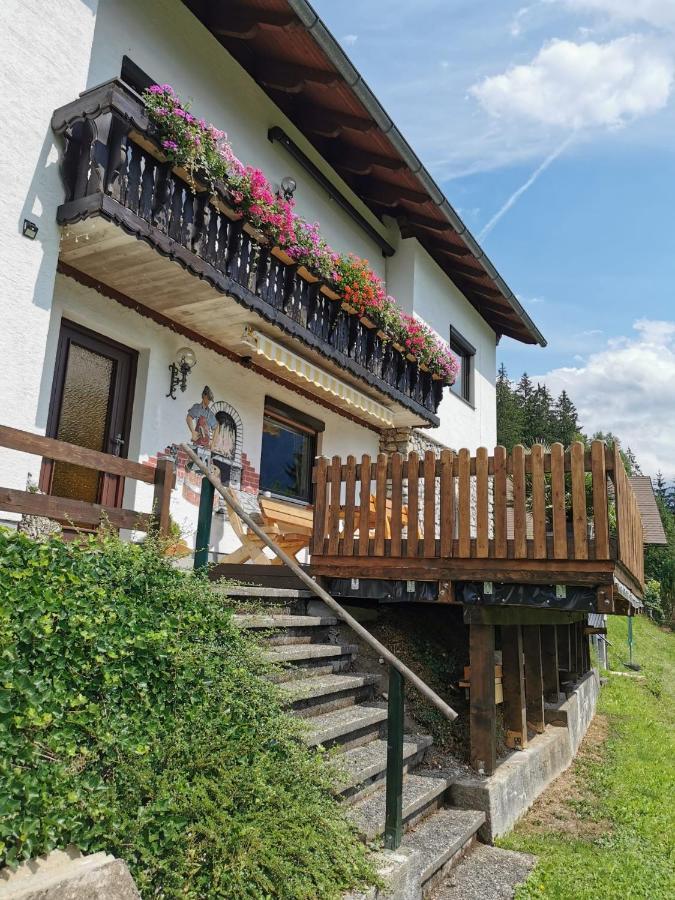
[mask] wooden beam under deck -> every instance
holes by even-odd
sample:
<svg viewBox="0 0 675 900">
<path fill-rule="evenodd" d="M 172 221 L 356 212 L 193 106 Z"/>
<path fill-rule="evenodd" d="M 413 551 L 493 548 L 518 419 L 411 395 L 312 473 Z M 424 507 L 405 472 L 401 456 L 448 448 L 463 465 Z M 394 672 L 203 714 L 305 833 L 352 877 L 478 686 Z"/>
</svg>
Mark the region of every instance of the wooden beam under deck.
<svg viewBox="0 0 675 900">
<path fill-rule="evenodd" d="M 585 586 L 609 585 L 613 583 L 615 564 L 612 560 L 568 560 L 425 558 L 409 558 L 325 556 L 314 556 L 310 564 L 310 574 L 333 577 L 376 578 L 424 581 L 491 581 L 501 583 L 566 584 Z"/>
</svg>

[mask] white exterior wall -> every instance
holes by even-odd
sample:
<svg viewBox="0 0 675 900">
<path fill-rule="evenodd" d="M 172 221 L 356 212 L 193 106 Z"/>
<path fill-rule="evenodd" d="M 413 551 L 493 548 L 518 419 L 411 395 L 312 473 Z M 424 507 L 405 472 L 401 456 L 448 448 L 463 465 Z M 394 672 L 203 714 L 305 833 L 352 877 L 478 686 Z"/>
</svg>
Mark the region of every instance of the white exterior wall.
<svg viewBox="0 0 675 900">
<path fill-rule="evenodd" d="M 451 325 L 476 348 L 472 378 L 473 399 L 471 405 L 446 388 L 438 413 L 441 423 L 438 428 L 421 430 L 452 449 L 467 447 L 473 452 L 479 446 L 494 447 L 496 442 L 496 334 L 443 271 L 415 239 L 401 241 L 394 259 L 398 261 L 391 268 L 390 289 L 395 295 L 400 283 L 405 289 L 412 280 L 411 305 L 416 315 L 434 329 L 439 336 L 448 342 Z"/>
<path fill-rule="evenodd" d="M 57 207 L 64 198 L 57 162 L 58 156 L 50 126 L 52 110 L 74 99 L 86 83 L 98 0 L 64 0 L 46 5 L 38 0 L 4 0 L 0 5 L 0 28 L 2 47 L 0 54 L 0 178 L 3 188 L 0 218 L 0 356 L 5 362 L 5 375 L 0 381 L 0 423 L 44 434 L 46 423 L 46 405 L 38 400 L 50 394 L 52 368 L 43 366 L 58 253 Z M 36 458 L 0 450 L 0 485 L 24 489 L 27 471 L 35 471 Z M 33 242 L 21 235 L 24 217 L 39 225 L 39 235 Z"/>
<path fill-rule="evenodd" d="M 289 173 L 297 180 L 297 211 L 311 221 L 320 220 L 325 237 L 339 250 L 350 250 L 366 257 L 384 275 L 384 259 L 373 241 L 341 211 L 279 145 L 268 142 L 267 129 L 280 124 L 325 173 L 331 169 L 227 52 L 179 0 L 62 0 L 46 9 L 41 0 L 5 0 L 0 6 L 2 38 L 0 57 L 0 163 L 4 188 L 0 214 L 0 350 L 3 359 L 11 360 L 11 375 L 0 384 L 0 422 L 38 433 L 45 433 L 53 372 L 54 324 L 60 317 L 52 311 L 59 238 L 56 213 L 64 194 L 58 169 L 59 149 L 49 124 L 53 110 L 75 99 L 83 90 L 119 75 L 125 53 L 151 76 L 172 83 L 182 96 L 193 99 L 193 109 L 229 132 L 235 151 L 244 162 L 260 166 L 274 183 Z M 0 485 L 24 489 L 28 472 L 36 474 L 36 457 L 0 450 Z M 31 242 L 20 233 L 24 217 L 39 225 L 39 237 Z M 156 365 L 164 369 L 176 348 L 172 343 L 169 355 L 158 344 Z M 383 235 L 387 231 L 352 194 L 352 201 Z M 89 323 L 93 330 L 114 336 L 114 327 L 104 328 L 102 323 Z M 349 446 L 349 437 L 334 452 Z M 123 308 L 115 307 L 114 320 Z"/>
<path fill-rule="evenodd" d="M 242 420 L 244 453 L 256 472 L 260 471 L 263 409 L 266 395 L 301 410 L 325 423 L 325 430 L 320 437 L 320 452 L 326 456 L 369 453 L 375 457 L 379 446 L 379 435 L 247 369 L 200 345 L 192 345 L 198 362 L 190 376 L 186 393 L 177 392 L 177 400 L 167 398 L 169 376 L 168 367 L 178 347 L 186 343 L 185 338 L 65 276 L 57 275 L 44 369 L 53 370 L 62 317 L 96 331 L 137 351 L 139 355 L 128 457 L 144 461 L 189 438 L 185 419 L 189 407 L 199 400 L 204 383 L 212 388 L 216 401 L 225 400 L 237 410 Z M 192 544 L 196 528 L 197 504 L 187 498 L 181 481 L 173 493 L 170 512 L 181 527 L 187 541 Z M 151 511 L 153 487 L 127 479 L 124 506 L 139 511 Z M 221 551 L 234 549 L 238 544 L 224 518 L 215 516 L 212 528 L 213 547 Z"/>
<path fill-rule="evenodd" d="M 179 0 L 60 0 L 48 9 L 38 0 L 6 0 L 0 6 L 2 49 L 0 56 L 0 162 L 4 192 L 0 212 L 0 349 L 11 370 L 0 386 L 0 422 L 44 434 L 46 426 L 59 324 L 63 315 L 141 351 L 129 457 L 146 458 L 184 437 L 185 403 L 206 382 L 238 410 L 244 421 L 244 450 L 258 471 L 264 393 L 311 413 L 327 423 L 321 453 L 377 453 L 377 435 L 238 367 L 212 352 L 196 346 L 200 365 L 191 378 L 190 392 L 174 402 L 165 398 L 168 381 L 167 365 L 184 339 L 67 279 L 55 280 L 59 235 L 55 213 L 64 196 L 58 169 L 58 149 L 50 128 L 52 110 L 76 98 L 81 91 L 119 75 L 125 53 L 152 77 L 170 82 L 183 97 L 193 98 L 193 110 L 226 130 L 241 160 L 261 167 L 274 183 L 291 174 L 297 181 L 297 211 L 310 221 L 318 220 L 328 241 L 337 249 L 366 256 L 405 310 L 414 311 L 447 339 L 450 323 L 476 346 L 475 411 L 447 391 L 440 411 L 442 428 L 429 430 L 435 438 L 453 447 L 495 444 L 495 335 L 415 240 L 399 240 L 395 225 L 383 226 L 343 184 L 353 203 L 398 250 L 387 262 L 373 241 L 341 211 L 279 145 L 268 142 L 267 128 L 278 124 L 334 182 L 336 174 L 236 62 Z M 28 471 L 37 474 L 37 458 L 1 450 L 0 485 L 24 488 Z M 30 242 L 20 233 L 24 217 L 39 225 L 38 239 Z M 149 508 L 149 488 L 144 495 L 126 497 L 127 505 Z M 173 510 L 179 522 L 185 518 L 178 506 Z"/>
</svg>

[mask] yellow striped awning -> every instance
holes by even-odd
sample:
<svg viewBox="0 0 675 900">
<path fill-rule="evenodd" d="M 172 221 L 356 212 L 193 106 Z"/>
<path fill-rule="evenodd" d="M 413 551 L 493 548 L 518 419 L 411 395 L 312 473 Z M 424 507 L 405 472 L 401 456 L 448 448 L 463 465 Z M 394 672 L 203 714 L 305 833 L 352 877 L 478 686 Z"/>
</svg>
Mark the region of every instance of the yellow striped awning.
<svg viewBox="0 0 675 900">
<path fill-rule="evenodd" d="M 389 427 L 393 425 L 394 419 L 391 410 L 379 403 L 305 359 L 272 340 L 267 335 L 247 326 L 242 337 L 242 341 L 268 360 L 341 400 L 345 403 L 379 420 Z"/>
</svg>

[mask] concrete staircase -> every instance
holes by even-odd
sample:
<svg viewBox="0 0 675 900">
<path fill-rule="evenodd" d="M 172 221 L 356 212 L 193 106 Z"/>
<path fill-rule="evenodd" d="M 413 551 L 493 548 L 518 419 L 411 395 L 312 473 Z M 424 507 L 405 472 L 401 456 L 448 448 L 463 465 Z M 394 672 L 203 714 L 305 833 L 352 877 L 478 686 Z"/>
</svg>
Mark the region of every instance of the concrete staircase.
<svg viewBox="0 0 675 900">
<path fill-rule="evenodd" d="M 305 740 L 309 746 L 335 747 L 339 753 L 340 781 L 335 787 L 364 841 L 371 842 L 383 836 L 385 824 L 386 732 L 387 718 L 386 701 L 376 699 L 386 688 L 381 676 L 358 672 L 358 645 L 341 641 L 337 619 L 307 592 L 271 588 L 239 587 L 225 591 L 237 606 L 237 596 L 249 607 L 252 601 L 259 605 L 255 612 L 235 615 L 237 626 L 261 635 L 268 661 L 282 666 L 274 677 L 286 697 L 289 708 L 306 722 Z M 418 851 L 414 858 L 423 897 L 442 881 L 448 870 L 473 848 L 486 815 L 482 812 L 448 806 L 449 779 L 424 769 L 424 756 L 433 743 L 430 736 L 408 734 L 404 741 L 403 817 L 405 833 L 402 846 Z"/>
</svg>

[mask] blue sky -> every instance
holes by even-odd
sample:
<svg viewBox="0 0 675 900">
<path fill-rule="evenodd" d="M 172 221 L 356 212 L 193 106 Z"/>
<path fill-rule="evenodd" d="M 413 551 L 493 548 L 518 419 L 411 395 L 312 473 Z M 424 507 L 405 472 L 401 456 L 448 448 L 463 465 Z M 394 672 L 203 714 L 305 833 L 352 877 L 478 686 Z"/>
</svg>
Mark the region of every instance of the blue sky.
<svg viewBox="0 0 675 900">
<path fill-rule="evenodd" d="M 675 477 L 675 58 L 675 0 L 425 0 L 363 0 L 359 5 L 313 0 L 317 10 L 473 232 L 549 341 L 547 349 L 529 348 L 504 338 L 498 352 L 513 378 L 525 370 L 557 391 L 567 388 L 578 407 L 585 430 L 613 430 L 636 451 L 645 471 Z"/>
</svg>

